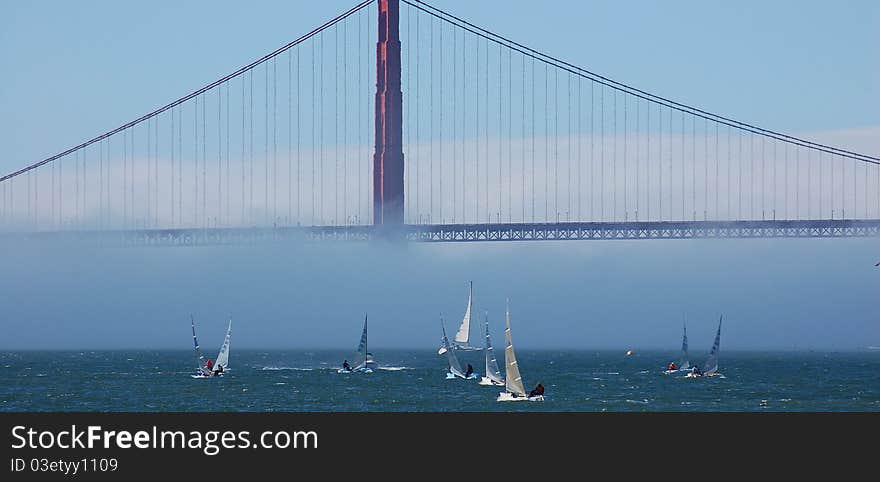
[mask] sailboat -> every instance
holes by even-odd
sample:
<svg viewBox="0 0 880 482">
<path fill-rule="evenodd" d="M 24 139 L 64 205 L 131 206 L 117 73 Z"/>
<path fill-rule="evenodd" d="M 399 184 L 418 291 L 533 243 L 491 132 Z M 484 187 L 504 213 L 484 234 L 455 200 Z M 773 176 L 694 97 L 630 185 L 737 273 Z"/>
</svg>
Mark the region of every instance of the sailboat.
<svg viewBox="0 0 880 482">
<path fill-rule="evenodd" d="M 690 371 L 691 367 L 689 363 L 688 346 L 686 327 L 686 323 L 683 321 L 683 334 L 681 351 L 680 360 L 679 364 L 677 368 L 673 370 L 665 370 L 663 374 L 671 374 L 676 373 L 682 371 Z"/>
<path fill-rule="evenodd" d="M 469 340 L 472 303 L 472 281 L 469 281 L 468 300 L 465 312 L 461 323 L 457 332 L 456 333 L 452 344 L 447 347 L 441 346 L 437 353 L 442 355 L 448 348 L 470 351 L 480 350 L 481 348 L 468 345 Z"/>
<path fill-rule="evenodd" d="M 505 386 L 505 381 L 500 372 L 491 342 L 489 328 L 488 315 L 485 316 L 485 345 L 484 349 L 485 359 L 485 369 L 486 376 L 482 377 L 479 384 L 489 386 L 493 385 L 498 386 Z"/>
<path fill-rule="evenodd" d="M 711 376 L 722 376 L 718 371 L 718 359 L 720 344 L 721 327 L 723 315 L 721 315 L 713 345 L 711 349 L 708 357 L 704 365 L 702 372 L 700 372 L 695 369 L 686 375 L 688 377 Z"/>
<path fill-rule="evenodd" d="M 197 366 L 195 372 L 190 376 L 193 378 L 209 378 L 215 376 L 222 376 L 224 372 L 228 369 L 228 364 L 231 335 L 231 318 L 229 321 L 226 335 L 213 367 L 209 368 L 204 365 L 204 358 L 201 352 L 199 344 L 196 336 L 193 317 L 191 315 L 191 323 L 194 348 L 197 358 Z"/>
<path fill-rule="evenodd" d="M 215 361 L 213 371 L 221 374 L 229 369 L 229 355 L 231 335 L 231 319 L 229 319 L 226 335 L 222 346 Z"/>
<path fill-rule="evenodd" d="M 530 396 L 526 393 L 517 362 L 512 342 L 510 322 L 509 303 L 506 310 L 505 351 L 505 391 L 498 394 L 497 401 L 544 401 L 544 395 Z"/>
<path fill-rule="evenodd" d="M 467 377 L 462 371 L 461 366 L 455 354 L 453 349 L 450 345 L 445 329 L 445 324 L 441 315 L 441 323 L 442 337 L 441 341 L 442 345 L 440 354 L 445 354 L 447 361 L 447 370 L 446 378 L 449 379 L 459 378 L 466 379 L 475 379 L 478 375 L 474 373 Z"/>
<path fill-rule="evenodd" d="M 681 353 L 680 357 L 680 361 L 678 370 L 683 371 L 690 370 L 691 367 L 689 362 L 688 345 L 687 335 L 686 328 L 686 323 L 687 322 L 683 321 L 683 333 Z"/>
<path fill-rule="evenodd" d="M 372 354 L 368 350 L 368 316 L 365 312 L 365 319 L 362 334 L 357 351 L 359 361 L 353 368 L 349 369 L 342 368 L 338 370 L 338 373 L 349 373 L 353 372 L 372 373 L 376 363 L 372 358 Z"/>
</svg>

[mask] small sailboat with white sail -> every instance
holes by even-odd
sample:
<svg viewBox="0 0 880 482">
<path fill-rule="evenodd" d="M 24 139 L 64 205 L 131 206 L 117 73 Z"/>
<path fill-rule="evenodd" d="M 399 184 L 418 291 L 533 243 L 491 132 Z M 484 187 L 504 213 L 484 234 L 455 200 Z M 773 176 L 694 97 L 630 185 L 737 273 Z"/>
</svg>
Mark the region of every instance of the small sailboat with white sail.
<svg viewBox="0 0 880 482">
<path fill-rule="evenodd" d="M 505 386 L 505 381 L 500 372 L 491 342 L 489 327 L 488 315 L 486 314 L 484 323 L 485 327 L 485 344 L 484 348 L 485 362 L 485 374 L 487 375 L 482 377 L 479 383 L 480 385 L 491 386 Z"/>
<path fill-rule="evenodd" d="M 510 321 L 509 302 L 506 310 L 505 351 L 505 391 L 498 394 L 497 401 L 544 401 L 543 393 L 534 395 L 526 393 L 516 358 L 512 342 Z"/>
<path fill-rule="evenodd" d="M 672 374 L 685 371 L 690 371 L 691 367 L 689 362 L 687 333 L 686 328 L 686 322 L 683 322 L 683 334 L 681 351 L 679 365 L 675 367 L 670 366 L 669 369 L 665 370 L 663 374 Z"/>
<path fill-rule="evenodd" d="M 341 373 L 350 373 L 354 372 L 367 373 L 372 373 L 373 369 L 377 367 L 377 363 L 373 359 L 372 354 L 368 350 L 368 316 L 365 312 L 364 324 L 361 338 L 358 346 L 356 362 L 354 366 L 349 368 L 341 368 L 336 372 Z"/>
<path fill-rule="evenodd" d="M 459 328 L 454 337 L 453 342 L 448 346 L 455 350 L 472 351 L 481 350 L 482 348 L 469 345 L 470 326 L 472 307 L 473 282 L 471 280 L 469 283 L 467 306 Z M 447 348 L 441 345 L 437 353 L 442 355 Z"/>
<path fill-rule="evenodd" d="M 724 377 L 718 371 L 718 364 L 720 344 L 721 327 L 722 323 L 723 315 L 721 315 L 713 345 L 702 370 L 699 370 L 696 366 L 686 375 L 687 377 L 714 376 Z"/>
<path fill-rule="evenodd" d="M 214 364 L 213 372 L 221 374 L 229 370 L 229 358 L 231 335 L 231 318 L 228 322 L 227 331 L 222 345 Z"/>
<path fill-rule="evenodd" d="M 441 314 L 441 327 L 442 333 L 440 354 L 446 354 L 447 368 L 446 379 L 453 379 L 457 378 L 468 379 L 475 379 L 478 375 L 474 373 L 467 375 L 462 371 L 461 366 L 454 352 L 454 350 L 450 345 L 445 329 L 445 324 Z"/>
<path fill-rule="evenodd" d="M 231 319 L 229 320 L 225 338 L 217 357 L 212 364 L 206 364 L 198 343 L 195 331 L 194 323 L 194 319 L 191 315 L 191 323 L 194 347 L 197 359 L 197 367 L 195 371 L 191 376 L 193 378 L 208 378 L 216 376 L 221 376 L 228 370 L 231 335 Z"/>
</svg>

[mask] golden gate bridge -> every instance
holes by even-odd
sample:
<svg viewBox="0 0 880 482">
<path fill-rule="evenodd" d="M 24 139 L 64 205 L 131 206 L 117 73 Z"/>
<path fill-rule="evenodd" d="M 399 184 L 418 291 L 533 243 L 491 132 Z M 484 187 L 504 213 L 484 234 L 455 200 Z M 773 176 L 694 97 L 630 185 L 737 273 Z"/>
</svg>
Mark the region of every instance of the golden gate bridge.
<svg viewBox="0 0 880 482">
<path fill-rule="evenodd" d="M 377 237 L 416 241 L 503 241 L 526 240 L 877 236 L 880 225 L 880 158 L 759 127 L 647 92 L 539 51 L 418 0 L 367 0 L 259 59 L 164 106 L 62 152 L 0 177 L 0 237 L 31 239 L 70 237 L 120 240 L 141 244 L 235 243 L 270 239 L 371 239 Z"/>
</svg>

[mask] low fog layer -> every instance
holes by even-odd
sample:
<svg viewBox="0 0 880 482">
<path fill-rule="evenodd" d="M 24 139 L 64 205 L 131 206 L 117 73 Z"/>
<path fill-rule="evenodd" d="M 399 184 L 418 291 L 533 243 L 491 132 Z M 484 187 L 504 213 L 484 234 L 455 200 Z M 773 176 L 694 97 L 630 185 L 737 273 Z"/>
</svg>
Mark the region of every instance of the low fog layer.
<svg viewBox="0 0 880 482">
<path fill-rule="evenodd" d="M 436 347 L 440 336 L 439 316 L 443 314 L 448 332 L 454 333 L 465 309 L 468 279 L 474 281 L 474 317 L 488 312 L 496 345 L 502 341 L 505 297 L 510 299 L 515 344 L 525 349 L 678 349 L 683 315 L 687 318 L 691 352 L 698 353 L 709 349 L 719 314 L 725 314 L 721 349 L 857 349 L 880 344 L 876 307 L 880 270 L 873 265 L 880 257 L 875 239 L 780 239 L 772 240 L 694 240 L 427 244 L 325 243 L 181 248 L 87 247 L 45 242 L 27 245 L 3 242 L 0 258 L 1 349 L 190 349 L 189 316 L 194 315 L 203 347 L 220 346 L 228 316 L 233 317 L 233 347 L 244 349 L 356 348 L 365 312 L 370 313 L 370 347 L 429 349 Z M 471 326 L 473 343 L 480 344 L 478 323 Z"/>
</svg>

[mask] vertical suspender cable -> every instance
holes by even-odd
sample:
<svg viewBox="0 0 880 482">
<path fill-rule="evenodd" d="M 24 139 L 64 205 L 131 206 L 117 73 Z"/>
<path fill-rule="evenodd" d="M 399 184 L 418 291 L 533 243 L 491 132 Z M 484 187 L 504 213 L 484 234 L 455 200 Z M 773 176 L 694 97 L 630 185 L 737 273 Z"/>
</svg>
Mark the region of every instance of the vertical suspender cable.
<svg viewBox="0 0 880 482">
<path fill-rule="evenodd" d="M 290 226 L 293 224 L 293 210 L 292 195 L 293 191 L 292 182 L 292 149 L 293 145 L 292 140 L 292 50 L 288 50 L 288 123 L 288 181 L 287 185 L 288 195 L 287 225 Z"/>
<path fill-rule="evenodd" d="M 249 171 L 248 178 L 249 187 L 248 191 L 249 197 L 247 216 L 246 223 L 253 225 L 255 220 L 254 209 L 253 189 L 254 179 L 254 156 L 253 149 L 254 145 L 253 138 L 253 81 L 254 69 L 249 70 L 249 93 L 248 97 L 249 111 L 248 119 L 249 123 L 248 145 L 249 149 L 248 158 Z"/>
<path fill-rule="evenodd" d="M 273 60 L 273 77 L 272 81 L 273 91 L 272 97 L 273 101 L 272 135 L 273 145 L 273 173 L 272 177 L 273 187 L 273 219 L 272 226 L 277 227 L 278 220 L 277 209 L 277 183 L 278 179 L 277 160 L 277 56 Z"/>
<path fill-rule="evenodd" d="M 201 214 L 203 218 L 202 227 L 209 227 L 208 223 L 209 219 L 207 213 L 206 199 L 207 187 L 207 133 L 206 122 L 207 112 L 206 108 L 207 100 L 207 95 L 203 94 L 202 111 L 201 122 L 202 120 L 202 183 L 202 209 Z"/>
<path fill-rule="evenodd" d="M 347 199 L 347 167 L 348 161 L 347 154 L 348 150 L 347 137 L 347 126 L 348 122 L 347 109 L 348 104 L 347 91 L 347 76 L 348 72 L 347 53 L 347 21 L 343 25 L 343 116 L 343 144 L 343 179 L 342 183 L 343 187 L 342 191 L 343 197 L 343 210 L 342 214 L 346 224 L 349 224 L 348 220 Z"/>
<path fill-rule="evenodd" d="M 438 136 L 439 184 L 439 221 L 445 224 L 443 217 L 443 109 L 444 103 L 443 82 L 444 74 L 443 51 L 443 22 L 439 22 L 439 101 L 439 108 L 438 123 L 439 127 Z"/>
<path fill-rule="evenodd" d="M 663 107 L 661 104 L 658 109 L 658 168 L 659 187 L 658 188 L 658 212 L 659 210 L 658 220 L 662 222 L 664 220 L 663 215 L 663 170 L 664 168 L 663 161 Z"/>
</svg>

